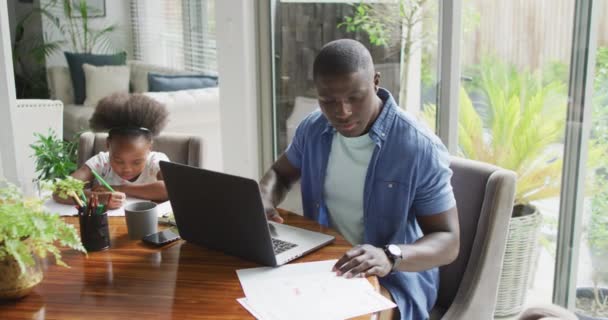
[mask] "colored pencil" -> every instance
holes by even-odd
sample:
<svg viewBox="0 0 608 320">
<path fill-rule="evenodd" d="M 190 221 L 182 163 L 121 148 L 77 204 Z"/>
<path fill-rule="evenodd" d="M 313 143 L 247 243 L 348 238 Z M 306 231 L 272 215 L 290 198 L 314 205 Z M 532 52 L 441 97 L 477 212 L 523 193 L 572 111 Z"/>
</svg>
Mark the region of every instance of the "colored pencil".
<svg viewBox="0 0 608 320">
<path fill-rule="evenodd" d="M 110 191 L 112 192 L 116 192 L 115 191 L 102 177 L 93 170 L 91 168 L 91 171 L 97 180 L 105 187 Z"/>
</svg>

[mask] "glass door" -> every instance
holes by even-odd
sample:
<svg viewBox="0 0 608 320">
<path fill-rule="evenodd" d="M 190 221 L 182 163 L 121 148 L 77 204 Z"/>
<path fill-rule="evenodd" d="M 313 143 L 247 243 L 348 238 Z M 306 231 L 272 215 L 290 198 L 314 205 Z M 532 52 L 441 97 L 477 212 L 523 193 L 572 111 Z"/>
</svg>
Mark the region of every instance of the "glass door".
<svg viewBox="0 0 608 320">
<path fill-rule="evenodd" d="M 465 0 L 463 4 L 462 75 L 459 110 L 458 154 L 463 157 L 494 164 L 515 172 L 518 176 L 513 214 L 509 229 L 509 235 L 499 288 L 496 312 L 496 317 L 516 315 L 527 304 L 552 302 L 564 147 L 564 138 L 568 101 L 568 85 L 574 10 L 574 2 L 568 0 L 550 1 L 499 1 Z"/>
<path fill-rule="evenodd" d="M 574 309 L 578 315 L 584 316 L 588 319 L 603 319 L 608 318 L 608 24 L 601 18 L 591 22 L 598 24 L 596 39 L 591 39 L 595 44 L 594 48 L 595 58 L 593 77 L 591 81 L 593 87 L 592 94 L 586 107 L 591 108 L 588 132 L 586 172 L 584 179 L 585 192 L 582 212 L 576 213 L 581 216 L 579 229 L 580 237 L 578 252 L 578 257 L 574 257 L 577 268 L 575 287 L 571 288 L 574 292 Z M 594 9 L 599 11 L 598 17 L 602 17 L 608 10 L 608 4 L 604 1 L 599 1 Z"/>
<path fill-rule="evenodd" d="M 283 152 L 289 144 L 299 123 L 310 113 L 317 109 L 317 95 L 312 77 L 312 65 L 315 57 L 323 45 L 333 40 L 348 38 L 360 41 L 370 50 L 377 71 L 381 73 L 380 86 L 389 90 L 401 107 L 421 116 L 425 105 L 437 105 L 438 82 L 437 77 L 437 45 L 439 0 L 399 0 L 354 2 L 319 0 L 315 1 L 281 0 L 274 3 L 274 28 L 275 102 L 273 112 L 275 126 L 274 131 L 275 158 Z M 296 212 L 302 212 L 297 186 L 290 194 L 283 206 Z"/>
</svg>

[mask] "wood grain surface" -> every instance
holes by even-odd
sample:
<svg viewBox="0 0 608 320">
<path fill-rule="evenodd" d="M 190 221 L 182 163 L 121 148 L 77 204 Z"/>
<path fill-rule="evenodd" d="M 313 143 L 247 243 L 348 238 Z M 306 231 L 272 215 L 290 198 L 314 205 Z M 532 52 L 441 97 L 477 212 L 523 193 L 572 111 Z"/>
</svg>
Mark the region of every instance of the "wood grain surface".
<svg viewBox="0 0 608 320">
<path fill-rule="evenodd" d="M 110 217 L 109 222 L 112 242 L 109 250 L 90 253 L 86 256 L 72 250 L 62 250 L 63 259 L 71 268 L 56 266 L 50 258 L 43 260 L 44 280 L 29 296 L 17 301 L 0 302 L 0 319 L 237 319 L 254 319 L 235 299 L 245 297 L 236 273 L 236 269 L 259 267 L 257 264 L 191 244 L 181 240 L 173 244 L 160 248 L 149 246 L 140 241 L 129 240 L 124 217 Z M 281 211 L 285 223 L 336 236 L 335 242 L 295 261 L 294 263 L 336 259 L 352 246 L 333 230 L 320 226 L 315 222 L 289 212 Z M 66 221 L 78 227 L 77 217 L 65 217 Z M 369 277 L 369 281 L 379 290 L 379 285 L 375 277 Z M 370 319 L 366 316 L 359 319 Z"/>
</svg>

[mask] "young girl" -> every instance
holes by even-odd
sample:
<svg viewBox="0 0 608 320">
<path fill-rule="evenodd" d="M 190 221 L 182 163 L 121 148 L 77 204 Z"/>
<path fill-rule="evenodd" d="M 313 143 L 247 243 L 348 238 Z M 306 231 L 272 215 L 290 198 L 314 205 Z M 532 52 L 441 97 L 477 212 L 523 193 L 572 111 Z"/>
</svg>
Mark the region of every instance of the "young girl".
<svg viewBox="0 0 608 320">
<path fill-rule="evenodd" d="M 90 126 L 93 131 L 108 131 L 107 146 L 108 152 L 101 152 L 91 158 L 70 176 L 80 180 L 93 182 L 92 192 L 98 194 L 102 202 L 108 202 L 108 209 L 120 208 L 127 196 L 156 201 L 166 201 L 168 197 L 159 166 L 159 160 L 169 161 L 168 157 L 163 153 L 151 151 L 153 143 L 153 137 L 159 134 L 167 123 L 168 113 L 164 105 L 153 99 L 140 94 L 115 94 L 100 100 L 90 120 Z M 111 192 L 97 182 L 91 171 L 93 170 L 98 174 L 113 188 L 115 192 Z M 72 203 L 70 199 L 61 199 L 55 195 L 55 200 L 64 203 Z"/>
</svg>

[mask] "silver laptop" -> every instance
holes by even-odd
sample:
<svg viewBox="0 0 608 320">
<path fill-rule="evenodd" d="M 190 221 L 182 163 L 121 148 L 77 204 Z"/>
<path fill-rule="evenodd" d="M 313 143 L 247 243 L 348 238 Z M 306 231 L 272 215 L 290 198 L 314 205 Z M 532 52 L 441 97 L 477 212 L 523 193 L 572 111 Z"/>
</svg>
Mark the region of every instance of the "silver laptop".
<svg viewBox="0 0 608 320">
<path fill-rule="evenodd" d="M 333 241 L 335 237 L 295 227 L 267 221 L 260 194 L 258 183 L 254 180 L 179 164 L 161 161 L 160 165 L 180 236 L 186 241 L 269 266 L 278 266 L 302 256 Z"/>
</svg>

